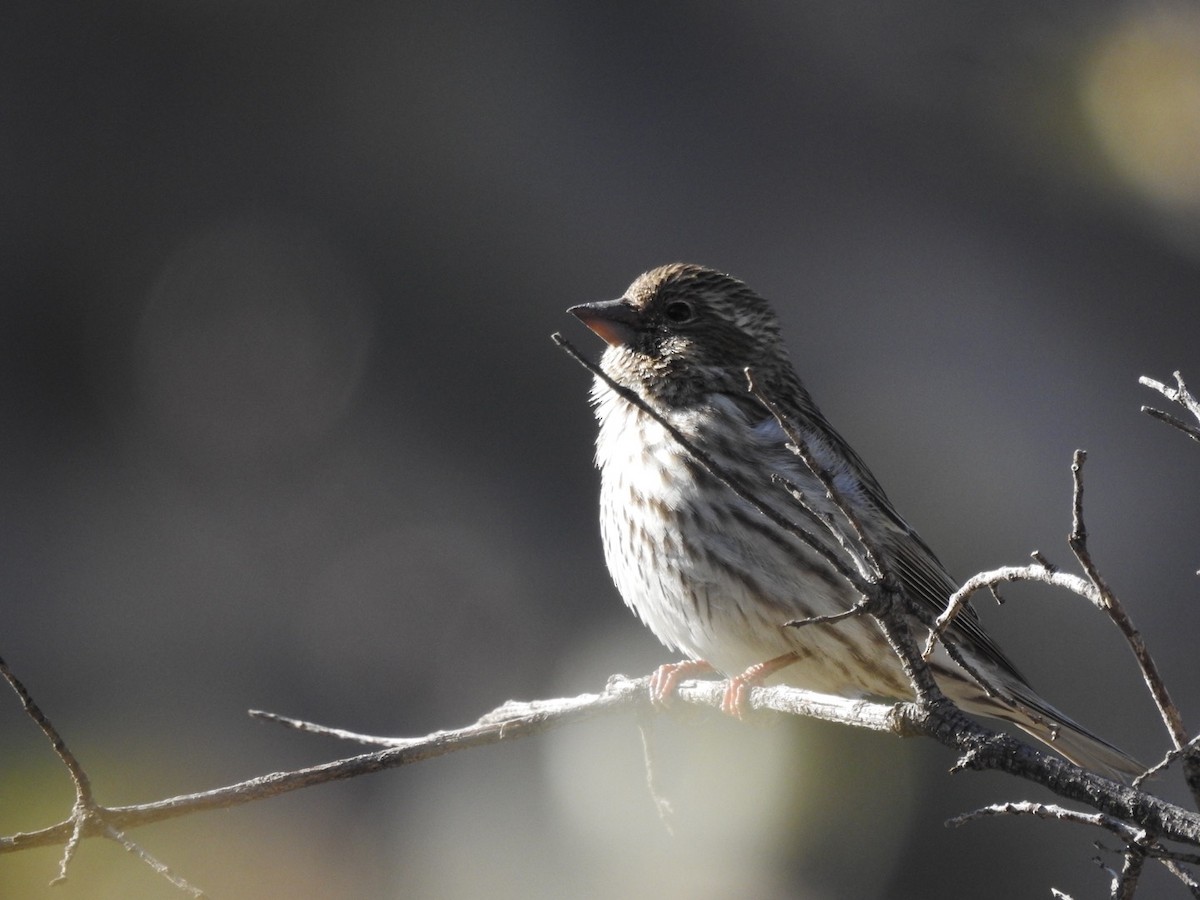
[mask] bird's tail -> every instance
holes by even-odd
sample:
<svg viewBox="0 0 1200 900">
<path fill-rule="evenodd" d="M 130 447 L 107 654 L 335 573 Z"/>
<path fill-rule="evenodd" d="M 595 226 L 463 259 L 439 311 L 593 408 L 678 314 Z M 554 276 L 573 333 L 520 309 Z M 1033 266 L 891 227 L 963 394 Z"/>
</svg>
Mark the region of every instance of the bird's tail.
<svg viewBox="0 0 1200 900">
<path fill-rule="evenodd" d="M 1053 723 L 1021 721 L 1015 716 L 1008 719 L 1020 728 L 1038 739 L 1068 760 L 1083 768 L 1122 782 L 1128 782 L 1145 772 L 1147 767 L 1118 748 L 1059 713 Z"/>
<path fill-rule="evenodd" d="M 1071 762 L 1083 768 L 1122 782 L 1128 782 L 1146 771 L 1146 766 L 1074 721 L 1043 700 L 1025 683 L 1009 683 L 1004 685 L 1013 699 L 991 697 L 981 692 L 966 696 L 957 696 L 951 685 L 945 685 L 947 692 L 965 711 L 1010 722 L 1034 737 Z"/>
</svg>

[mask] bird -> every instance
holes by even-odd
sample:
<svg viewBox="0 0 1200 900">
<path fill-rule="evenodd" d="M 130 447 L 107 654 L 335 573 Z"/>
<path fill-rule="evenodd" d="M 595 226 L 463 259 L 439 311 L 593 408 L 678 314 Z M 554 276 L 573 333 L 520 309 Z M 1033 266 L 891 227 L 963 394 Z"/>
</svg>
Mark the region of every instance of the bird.
<svg viewBox="0 0 1200 900">
<path fill-rule="evenodd" d="M 915 695 L 897 655 L 870 616 L 850 616 L 835 623 L 794 627 L 795 622 L 847 612 L 861 600 L 860 592 L 820 554 L 778 521 L 794 523 L 834 554 L 846 554 L 824 523 L 838 520 L 835 502 L 809 466 L 798 456 L 779 418 L 803 443 L 860 524 L 864 545 L 877 548 L 914 608 L 927 615 L 910 617 L 915 635 L 929 635 L 925 622 L 942 612 L 958 584 L 919 535 L 901 518 L 870 469 L 822 414 L 793 368 L 772 306 L 738 278 L 707 267 L 677 262 L 644 272 L 620 298 L 576 305 L 567 310 L 605 342 L 599 368 L 620 390 L 597 375 L 590 396 L 599 427 L 594 461 L 600 472 L 600 530 L 607 568 L 622 599 L 663 644 L 686 659 L 658 667 L 650 683 L 654 700 L 667 703 L 680 678 L 710 671 L 727 678 L 724 711 L 740 715 L 750 686 L 775 682 L 825 694 L 909 700 Z M 1140 764 L 1044 701 L 987 633 L 969 605 L 958 615 L 928 660 L 938 687 L 964 711 L 1012 723 L 1083 768 L 1126 781 L 1144 771 Z M 754 501 L 736 491 L 680 443 L 671 428 L 746 489 Z M 747 389 L 747 369 L 780 416 Z M 662 422 L 622 394 L 632 391 Z"/>
</svg>

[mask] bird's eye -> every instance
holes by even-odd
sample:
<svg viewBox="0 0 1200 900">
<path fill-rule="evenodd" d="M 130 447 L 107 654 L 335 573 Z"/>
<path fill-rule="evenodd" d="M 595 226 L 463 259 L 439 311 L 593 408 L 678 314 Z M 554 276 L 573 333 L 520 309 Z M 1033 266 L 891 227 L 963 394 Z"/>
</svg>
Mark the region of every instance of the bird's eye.
<svg viewBox="0 0 1200 900">
<path fill-rule="evenodd" d="M 693 316 L 693 311 L 691 305 L 684 301 L 674 301 L 667 304 L 664 311 L 667 319 L 672 323 L 679 324 L 689 321 Z"/>
</svg>

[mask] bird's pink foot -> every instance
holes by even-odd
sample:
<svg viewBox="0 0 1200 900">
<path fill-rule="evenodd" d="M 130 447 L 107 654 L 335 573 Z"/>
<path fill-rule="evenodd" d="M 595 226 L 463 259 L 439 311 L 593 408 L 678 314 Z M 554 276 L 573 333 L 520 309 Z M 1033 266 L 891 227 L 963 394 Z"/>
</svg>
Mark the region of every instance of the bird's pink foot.
<svg viewBox="0 0 1200 900">
<path fill-rule="evenodd" d="M 740 719 L 744 717 L 751 688 L 761 686 L 765 680 L 777 671 L 796 662 L 800 658 L 798 653 L 791 652 L 752 666 L 739 675 L 730 678 L 727 683 L 721 706 L 722 712 Z"/>
<path fill-rule="evenodd" d="M 714 671 L 711 665 L 703 660 L 687 660 L 676 663 L 670 663 L 659 666 L 651 676 L 649 688 L 652 703 L 667 706 L 679 683 L 683 678 L 695 675 L 710 673 Z"/>
</svg>

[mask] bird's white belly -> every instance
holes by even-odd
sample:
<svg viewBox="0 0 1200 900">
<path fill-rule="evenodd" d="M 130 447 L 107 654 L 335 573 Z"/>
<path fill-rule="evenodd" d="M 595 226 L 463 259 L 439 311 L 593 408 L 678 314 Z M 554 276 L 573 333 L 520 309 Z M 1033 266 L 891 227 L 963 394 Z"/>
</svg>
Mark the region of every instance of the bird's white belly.
<svg viewBox="0 0 1200 900">
<path fill-rule="evenodd" d="M 807 550 L 795 539 L 767 540 L 752 526 L 767 522 L 724 486 L 696 480 L 682 458 L 684 452 L 659 425 L 642 419 L 614 433 L 603 434 L 614 421 L 604 421 L 599 459 L 602 468 L 601 527 L 607 566 L 624 600 L 663 643 L 730 675 L 792 651 L 800 651 L 801 659 L 773 679 L 817 691 L 857 694 L 847 671 L 857 650 L 869 651 L 868 621 L 849 621 L 839 625 L 786 628 L 785 623 L 797 618 L 841 612 L 856 600 L 849 586 L 822 578 L 800 577 Z"/>
</svg>

